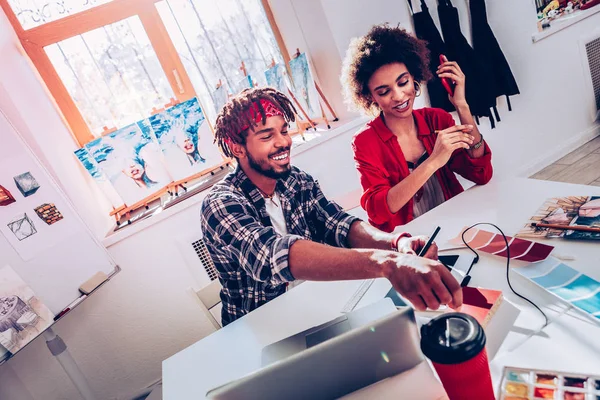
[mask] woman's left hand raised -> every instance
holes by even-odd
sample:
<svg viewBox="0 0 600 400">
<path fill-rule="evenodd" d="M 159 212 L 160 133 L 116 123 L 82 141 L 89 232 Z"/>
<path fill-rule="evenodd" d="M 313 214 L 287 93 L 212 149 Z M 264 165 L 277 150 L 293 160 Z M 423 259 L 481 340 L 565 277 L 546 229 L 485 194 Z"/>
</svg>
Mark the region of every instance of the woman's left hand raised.
<svg viewBox="0 0 600 400">
<path fill-rule="evenodd" d="M 445 62 L 439 66 L 436 72 L 439 78 L 447 78 L 455 84 L 454 95 L 449 97 L 450 102 L 457 108 L 467 105 L 465 90 L 465 75 L 456 62 L 450 61 L 444 56 Z"/>
</svg>

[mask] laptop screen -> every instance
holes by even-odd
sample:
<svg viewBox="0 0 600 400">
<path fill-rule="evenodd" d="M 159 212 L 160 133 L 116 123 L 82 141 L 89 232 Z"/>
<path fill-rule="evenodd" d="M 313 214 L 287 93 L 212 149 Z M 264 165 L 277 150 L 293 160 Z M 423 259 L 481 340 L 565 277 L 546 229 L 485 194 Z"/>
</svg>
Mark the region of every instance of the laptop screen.
<svg viewBox="0 0 600 400">
<path fill-rule="evenodd" d="M 308 348 L 312 347 L 341 334 L 351 330 L 351 325 L 347 318 L 334 324 L 325 327 L 315 332 L 306 335 L 306 347 Z"/>
</svg>

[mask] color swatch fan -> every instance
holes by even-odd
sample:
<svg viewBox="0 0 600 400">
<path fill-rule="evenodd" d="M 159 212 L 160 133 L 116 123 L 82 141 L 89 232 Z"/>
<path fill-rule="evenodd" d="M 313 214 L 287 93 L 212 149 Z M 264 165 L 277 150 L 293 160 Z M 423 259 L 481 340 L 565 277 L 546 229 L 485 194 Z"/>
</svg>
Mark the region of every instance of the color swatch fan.
<svg viewBox="0 0 600 400">
<path fill-rule="evenodd" d="M 600 320 L 600 282 L 586 275 L 563 263 L 554 257 L 550 257 L 541 263 L 531 264 L 524 267 L 514 268 L 515 271 L 566 302 Z"/>
<path fill-rule="evenodd" d="M 504 238 L 499 234 L 476 228 L 468 229 L 465 235 L 465 242 L 474 249 L 502 257 L 507 257 L 506 244 Z M 508 241 L 511 259 L 520 260 L 528 262 L 538 262 L 546 259 L 555 247 L 535 242 L 528 240 L 506 236 Z M 463 245 L 462 235 L 468 228 L 464 227 L 461 231 L 459 235 L 449 241 L 450 244 L 459 246 Z"/>
</svg>

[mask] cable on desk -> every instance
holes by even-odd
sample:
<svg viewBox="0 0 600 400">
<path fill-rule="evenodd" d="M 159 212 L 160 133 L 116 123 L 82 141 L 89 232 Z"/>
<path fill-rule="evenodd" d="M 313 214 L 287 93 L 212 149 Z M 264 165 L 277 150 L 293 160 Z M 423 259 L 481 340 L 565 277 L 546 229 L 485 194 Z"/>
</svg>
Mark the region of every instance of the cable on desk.
<svg viewBox="0 0 600 400">
<path fill-rule="evenodd" d="M 462 241 L 469 250 L 475 254 L 475 259 L 468 269 L 462 282 L 461 283 L 461 287 L 467 286 L 471 278 L 469 274 L 474 265 L 479 261 L 479 254 L 465 241 L 465 234 L 471 229 L 480 225 L 489 225 L 495 228 L 502 236 L 505 242 L 506 248 L 506 279 L 510 289 L 515 295 L 526 301 L 536 308 L 543 316 L 545 321 L 541 329 L 547 326 L 549 322 L 549 319 L 542 309 L 531 300 L 515 291 L 510 280 L 510 250 L 508 240 L 503 231 L 496 225 L 492 223 L 481 222 L 473 225 L 464 230 L 461 236 Z"/>
</svg>

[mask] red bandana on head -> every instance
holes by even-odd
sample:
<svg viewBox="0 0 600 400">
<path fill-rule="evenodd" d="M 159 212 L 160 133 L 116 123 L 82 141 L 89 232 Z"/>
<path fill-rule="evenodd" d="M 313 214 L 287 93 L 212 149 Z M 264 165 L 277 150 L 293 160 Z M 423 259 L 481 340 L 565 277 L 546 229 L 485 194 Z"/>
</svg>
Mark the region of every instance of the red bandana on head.
<svg viewBox="0 0 600 400">
<path fill-rule="evenodd" d="M 276 106 L 268 100 L 264 99 L 260 99 L 260 103 L 265 111 L 266 118 L 274 116 L 284 116 L 283 112 Z M 257 124 L 262 122 L 262 116 L 259 109 L 258 105 L 254 101 L 251 108 L 247 111 L 248 115 L 251 119 L 254 117 L 254 120 Z M 243 131 L 249 128 L 251 126 L 246 126 L 241 130 Z"/>
</svg>

